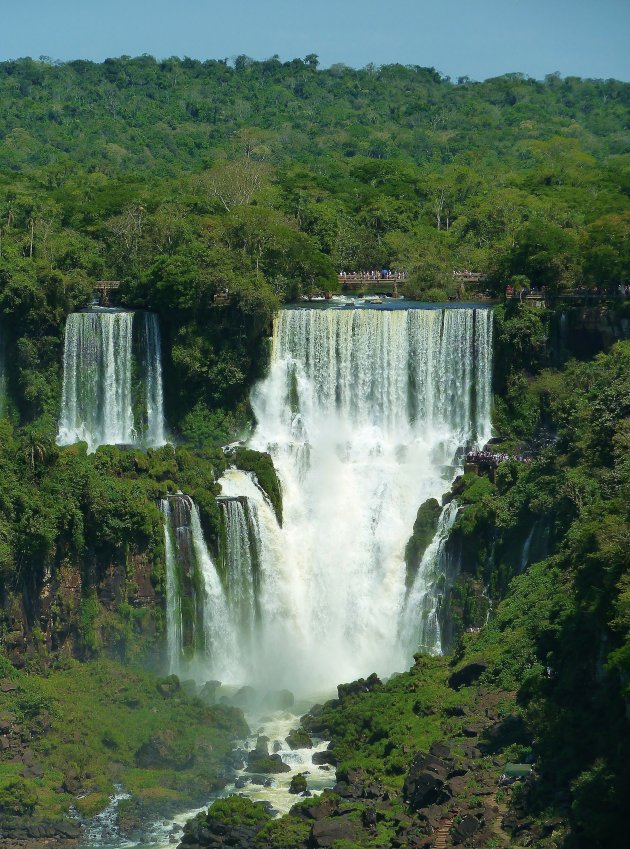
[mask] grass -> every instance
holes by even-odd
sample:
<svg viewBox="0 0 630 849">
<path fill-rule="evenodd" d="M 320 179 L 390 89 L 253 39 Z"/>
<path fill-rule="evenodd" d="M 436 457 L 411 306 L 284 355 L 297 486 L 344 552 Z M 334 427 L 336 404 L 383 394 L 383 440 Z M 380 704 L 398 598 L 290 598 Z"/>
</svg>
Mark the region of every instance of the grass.
<svg viewBox="0 0 630 849">
<path fill-rule="evenodd" d="M 72 803 L 88 817 L 105 807 L 115 782 L 122 784 L 128 792 L 148 800 L 157 797 L 185 803 L 189 799 L 217 789 L 224 757 L 231 748 L 231 740 L 246 733 L 241 711 L 222 706 L 208 707 L 179 691 L 171 698 L 164 698 L 157 689 L 158 678 L 148 672 L 125 668 L 111 661 L 100 660 L 88 663 L 65 661 L 63 666 L 37 676 L 20 673 L 16 676 L 17 690 L 0 695 L 0 714 L 12 713 L 23 727 L 35 727 L 42 715 L 49 717 L 49 729 L 28 744 L 36 761 L 45 766 L 42 779 L 22 779 L 24 794 L 35 798 L 34 814 L 41 817 L 63 815 Z M 0 804 L 15 790 L 11 790 L 19 776 L 20 766 L 0 761 Z M 159 751 L 154 763 L 137 765 L 137 752 L 151 740 L 159 740 Z M 77 784 L 72 793 L 60 790 L 66 777 L 72 777 Z M 80 787 L 82 799 L 75 799 L 76 790 Z"/>
</svg>

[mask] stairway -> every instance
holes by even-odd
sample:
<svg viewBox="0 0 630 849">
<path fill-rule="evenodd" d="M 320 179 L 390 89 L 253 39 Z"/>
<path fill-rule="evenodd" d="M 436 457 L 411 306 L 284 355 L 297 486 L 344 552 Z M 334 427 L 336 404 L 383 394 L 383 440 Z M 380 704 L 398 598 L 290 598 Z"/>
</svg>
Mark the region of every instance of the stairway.
<svg viewBox="0 0 630 849">
<path fill-rule="evenodd" d="M 433 845 L 433 849 L 446 849 L 450 841 L 449 838 L 449 831 L 452 825 L 454 817 L 451 817 L 441 820 L 434 836 Z"/>
</svg>

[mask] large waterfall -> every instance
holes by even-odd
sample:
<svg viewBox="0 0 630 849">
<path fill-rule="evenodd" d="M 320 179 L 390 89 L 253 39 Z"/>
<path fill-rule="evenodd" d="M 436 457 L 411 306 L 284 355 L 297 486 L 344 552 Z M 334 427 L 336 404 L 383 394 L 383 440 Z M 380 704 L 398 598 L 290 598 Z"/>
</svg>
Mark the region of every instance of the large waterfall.
<svg viewBox="0 0 630 849">
<path fill-rule="evenodd" d="M 374 671 L 385 673 L 406 665 L 422 637 L 421 626 L 411 627 L 405 609 L 405 549 L 419 505 L 429 497 L 440 497 L 461 467 L 462 450 L 468 445 L 484 443 L 490 435 L 492 312 L 486 309 L 354 310 L 306 309 L 281 311 L 275 320 L 270 374 L 253 392 L 252 401 L 258 424 L 250 445 L 271 452 L 283 486 L 284 520 L 282 529 L 250 476 L 232 470 L 221 480 L 224 495 L 236 500 L 224 503 L 233 555 L 240 565 L 230 562 L 227 569 L 239 574 L 239 616 L 249 609 L 247 625 L 240 621 L 241 668 L 246 665 L 256 677 L 309 692 Z M 238 495 L 257 505 L 258 549 L 252 551 L 252 531 L 238 508 Z M 428 566 L 419 571 L 433 587 L 413 587 L 413 598 L 435 599 L 438 582 Z M 256 637 L 248 650 L 242 630 L 254 628 Z M 417 616 L 429 626 L 432 615 L 420 606 Z M 241 570 L 251 568 L 251 577 L 245 580 Z"/>
<path fill-rule="evenodd" d="M 163 396 L 159 323 L 156 314 L 106 309 L 69 314 L 66 324 L 64 352 L 64 371 L 61 412 L 58 439 L 59 444 L 69 444 L 79 441 L 86 441 L 91 452 L 103 444 L 135 444 L 145 446 L 164 445 Z"/>
</svg>

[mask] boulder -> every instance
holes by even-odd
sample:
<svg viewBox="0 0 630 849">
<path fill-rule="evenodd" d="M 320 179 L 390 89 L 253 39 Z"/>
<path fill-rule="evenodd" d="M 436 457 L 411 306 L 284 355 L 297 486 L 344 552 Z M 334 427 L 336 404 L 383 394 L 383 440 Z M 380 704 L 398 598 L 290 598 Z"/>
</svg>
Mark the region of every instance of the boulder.
<svg viewBox="0 0 630 849">
<path fill-rule="evenodd" d="M 269 753 L 268 742 L 269 744 L 269 738 L 263 735 L 258 735 L 255 748 L 248 753 L 248 760 L 254 760 L 268 757 Z"/>
<path fill-rule="evenodd" d="M 259 700 L 258 694 L 254 688 L 250 686 L 244 686 L 237 691 L 232 697 L 230 701 L 231 704 L 246 711 L 254 708 L 257 704 Z"/>
<path fill-rule="evenodd" d="M 291 767 L 283 762 L 279 754 L 275 753 L 264 758 L 254 759 L 248 759 L 248 764 L 245 770 L 250 773 L 255 773 L 274 774 L 291 771 Z"/>
<path fill-rule="evenodd" d="M 348 769 L 344 780 L 338 782 L 333 789 L 335 793 L 343 798 L 350 799 L 385 799 L 389 798 L 382 784 L 372 778 L 363 769 Z"/>
<path fill-rule="evenodd" d="M 485 753 L 496 753 L 515 743 L 522 745 L 527 745 L 531 743 L 531 736 L 528 731 L 524 721 L 522 717 L 517 715 L 510 715 L 495 723 L 484 731 L 483 738 L 477 744 L 480 750 Z"/>
<path fill-rule="evenodd" d="M 216 680 L 212 680 L 206 682 L 199 691 L 199 698 L 206 704 L 215 704 L 217 701 L 217 692 L 221 686 L 221 682 Z"/>
<path fill-rule="evenodd" d="M 456 690 L 463 686 L 469 686 L 479 679 L 481 675 L 485 672 L 488 667 L 487 663 L 483 661 L 475 661 L 467 664 L 460 669 L 452 673 L 448 680 L 449 687 Z"/>
<path fill-rule="evenodd" d="M 141 768 L 159 768 L 180 770 L 188 768 L 194 764 L 195 756 L 193 752 L 186 753 L 178 752 L 174 744 L 174 733 L 167 731 L 159 731 L 151 738 L 140 746 L 136 752 L 135 757 L 136 765 Z"/>
<path fill-rule="evenodd" d="M 164 698 L 171 698 L 180 692 L 180 681 L 176 675 L 171 675 L 157 681 L 156 688 L 159 694 Z"/>
<path fill-rule="evenodd" d="M 429 749 L 429 753 L 433 756 L 440 759 L 445 760 L 450 760 L 450 748 L 446 743 L 442 742 L 434 742 Z"/>
<path fill-rule="evenodd" d="M 312 740 L 308 733 L 302 728 L 298 728 L 290 731 L 286 738 L 287 744 L 291 750 L 304 749 L 310 749 L 314 746 Z"/>
<path fill-rule="evenodd" d="M 304 793 L 307 789 L 307 781 L 305 773 L 300 773 L 292 777 L 288 791 L 290 794 L 297 795 Z"/>
<path fill-rule="evenodd" d="M 329 750 L 322 751 L 316 752 L 312 755 L 312 763 L 319 766 L 324 765 L 337 766 L 338 761 L 333 752 Z"/>
<path fill-rule="evenodd" d="M 312 828 L 309 842 L 309 846 L 313 849 L 322 849 L 325 847 L 332 847 L 335 842 L 340 841 L 345 841 L 350 845 L 356 845 L 356 841 L 357 833 L 355 824 L 347 817 L 339 816 L 321 819 L 315 821 Z"/>
<path fill-rule="evenodd" d="M 432 805 L 441 805 L 450 798 L 450 792 L 446 784 L 447 777 L 449 770 L 449 764 L 445 761 L 430 754 L 419 752 L 415 757 L 403 784 L 403 796 L 413 810 L 417 810 Z"/>
<path fill-rule="evenodd" d="M 383 685 L 376 673 L 372 673 L 366 680 L 362 678 L 350 683 L 338 685 L 338 697 L 340 701 L 350 696 L 366 692 L 370 692 Z"/>
<path fill-rule="evenodd" d="M 189 697 L 193 697 L 197 695 L 197 684 L 194 679 L 188 679 L 181 682 L 180 686 L 185 695 Z"/>
<path fill-rule="evenodd" d="M 292 692 L 286 689 L 275 691 L 269 691 L 265 696 L 263 703 L 265 708 L 273 711 L 278 710 L 289 710 L 295 704 L 295 698 Z"/>
<path fill-rule="evenodd" d="M 457 823 L 455 825 L 453 829 L 453 842 L 456 844 L 463 843 L 475 834 L 480 829 L 481 825 L 478 819 L 474 816 L 467 814 Z"/>
<path fill-rule="evenodd" d="M 300 807 L 297 811 L 298 815 L 316 820 L 332 816 L 338 809 L 339 804 L 337 799 L 325 793 L 316 799 L 312 806 L 308 807 Z"/>
</svg>

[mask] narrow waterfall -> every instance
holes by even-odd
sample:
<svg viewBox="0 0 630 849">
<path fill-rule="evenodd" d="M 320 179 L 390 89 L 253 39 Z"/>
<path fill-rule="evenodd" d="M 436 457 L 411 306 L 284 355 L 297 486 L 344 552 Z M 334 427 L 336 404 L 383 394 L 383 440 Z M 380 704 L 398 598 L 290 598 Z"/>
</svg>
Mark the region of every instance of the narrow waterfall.
<svg viewBox="0 0 630 849">
<path fill-rule="evenodd" d="M 172 508 L 172 499 L 161 499 L 160 505 L 164 520 L 165 551 L 166 569 L 166 626 L 168 669 L 171 673 L 178 672 L 184 659 L 183 644 L 183 630 L 179 565 L 179 550 L 177 546 L 177 522 L 176 513 Z"/>
<path fill-rule="evenodd" d="M 64 350 L 64 371 L 58 443 L 63 445 L 85 440 L 91 452 L 103 444 L 133 444 L 152 446 L 164 444 L 163 398 L 159 325 L 157 316 L 147 313 L 136 313 L 110 309 L 96 309 L 85 312 L 71 314 L 67 317 Z"/>
<path fill-rule="evenodd" d="M 451 529 L 457 516 L 459 506 L 454 499 L 444 507 L 439 518 L 436 534 L 424 554 L 406 600 L 401 625 L 400 633 L 403 644 L 429 654 L 439 654 L 442 650 L 442 638 L 439 619 L 440 602 L 447 588 L 449 570 L 446 560 L 448 556 L 446 543 Z"/>
<path fill-rule="evenodd" d="M 272 363 L 269 374 L 251 393 L 257 424 L 250 447 L 271 452 L 283 487 L 284 521 L 282 530 L 249 475 L 230 471 L 221 481 L 224 496 L 246 496 L 257 505 L 260 536 L 258 606 L 249 617 L 257 616 L 254 675 L 307 693 L 375 670 L 383 674 L 406 665 L 420 640 L 429 640 L 431 614 L 416 611 L 423 631 L 405 627 L 405 549 L 419 505 L 429 497 L 440 497 L 460 469 L 463 448 L 484 443 L 490 436 L 492 313 L 485 308 L 385 310 L 284 309 L 274 322 Z M 438 587 L 440 582 L 426 569 L 422 579 Z M 252 554 L 242 543 L 242 566 Z M 243 524 L 233 532 L 244 541 Z M 427 604 L 436 594 L 426 587 Z"/>
<path fill-rule="evenodd" d="M 230 468 L 220 480 L 222 492 L 219 502 L 223 514 L 224 534 L 222 571 L 227 601 L 227 613 L 231 627 L 228 638 L 234 649 L 235 656 L 231 672 L 224 680 L 232 683 L 259 682 L 261 675 L 266 675 L 267 651 L 282 654 L 282 641 L 288 636 L 284 625 L 278 628 L 279 619 L 286 617 L 291 618 L 292 579 L 288 573 L 282 552 L 283 541 L 274 511 L 252 477 L 243 471 Z"/>
<path fill-rule="evenodd" d="M 172 673 L 219 679 L 225 681 L 232 680 L 235 672 L 241 670 L 237 632 L 222 583 L 205 541 L 197 507 L 189 496 L 177 494 L 161 500 L 160 504 L 164 519 L 166 570 L 166 616 L 168 669 Z"/>
<path fill-rule="evenodd" d="M 254 506 L 250 507 L 248 499 L 243 496 L 231 497 L 223 496 L 219 502 L 223 514 L 224 532 L 223 561 L 222 566 L 231 618 L 243 642 L 253 648 L 253 639 L 257 618 L 258 555 L 259 539 L 255 523 Z"/>
<path fill-rule="evenodd" d="M 144 408 L 146 417 L 143 422 L 143 442 L 149 446 L 159 446 L 165 444 L 164 421 L 164 406 L 161 355 L 161 342 L 159 320 L 156 313 L 142 312 L 142 333 L 140 349 L 144 362 L 146 404 Z"/>
</svg>

